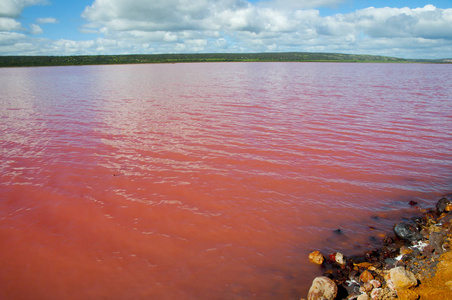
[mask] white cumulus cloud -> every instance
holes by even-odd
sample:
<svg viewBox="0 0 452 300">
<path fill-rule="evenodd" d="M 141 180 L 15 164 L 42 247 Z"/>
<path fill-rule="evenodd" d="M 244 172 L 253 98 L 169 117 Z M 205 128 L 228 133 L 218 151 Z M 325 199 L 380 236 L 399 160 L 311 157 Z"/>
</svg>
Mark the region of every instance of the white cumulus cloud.
<svg viewBox="0 0 452 300">
<path fill-rule="evenodd" d="M 0 3 L 0 17 L 4 17 L 17 18 L 22 12 L 25 7 L 39 4 L 43 4 L 47 2 L 44 0 L 1 0 Z"/>
<path fill-rule="evenodd" d="M 49 40 L 14 35 L 15 39 L 8 39 L 9 43 L 20 38 L 21 50 L 31 43 L 30 51 L 41 51 L 43 55 L 50 53 L 71 54 L 169 53 L 184 52 L 249 52 L 294 51 L 332 52 L 374 54 L 407 57 L 440 57 L 449 56 L 452 51 L 452 9 L 443 9 L 430 5 L 418 8 L 372 7 L 343 14 L 322 15 L 318 9 L 320 7 L 334 8 L 348 2 L 344 0 L 264 0 L 254 3 L 243 0 L 94 0 L 92 4 L 86 7 L 81 15 L 86 22 L 79 31 L 92 35 L 96 34 L 97 38 L 85 41 Z M 41 0 L 0 0 L 0 31 L 7 35 L 17 31 L 27 32 L 20 23 L 18 17 L 26 6 L 45 3 Z M 42 34 L 39 24 L 58 23 L 56 18 L 38 18 L 27 33 Z M 1 51 L 2 40 L 0 40 L 0 54 L 5 53 Z"/>
<path fill-rule="evenodd" d="M 447 39 L 452 39 L 452 9 L 439 9 L 431 4 L 421 8 L 376 8 L 372 7 L 345 14 L 338 14 L 324 17 L 315 9 L 306 9 L 310 7 L 339 5 L 343 0 L 292 1 L 286 0 L 273 0 L 252 4 L 244 0 L 170 0 L 162 1 L 95 0 L 91 6 L 87 6 L 82 16 L 89 21 L 85 28 L 95 29 L 107 38 L 119 39 L 146 44 L 146 49 L 158 49 L 165 44 L 165 50 L 174 46 L 173 51 L 187 51 L 214 52 L 220 50 L 256 52 L 265 51 L 336 51 L 365 53 L 371 49 L 367 46 L 373 42 L 377 45 L 371 53 L 391 55 L 390 49 L 404 47 L 408 41 Z"/>
<path fill-rule="evenodd" d="M 0 17 L 0 32 L 5 32 L 21 30 L 22 28 L 21 24 L 12 18 Z"/>
</svg>

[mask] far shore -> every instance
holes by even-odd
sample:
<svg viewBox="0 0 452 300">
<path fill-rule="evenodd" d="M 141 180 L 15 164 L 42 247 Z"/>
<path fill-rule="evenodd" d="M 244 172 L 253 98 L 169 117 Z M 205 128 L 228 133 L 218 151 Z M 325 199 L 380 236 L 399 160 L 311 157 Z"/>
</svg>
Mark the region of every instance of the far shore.
<svg viewBox="0 0 452 300">
<path fill-rule="evenodd" d="M 339 62 L 362 63 L 452 63 L 452 59 L 438 59 L 434 60 L 424 59 L 407 59 L 383 56 L 334 53 L 289 52 L 282 52 L 280 53 L 220 53 L 186 54 L 141 54 L 119 55 L 91 55 L 69 56 L 0 56 L 0 67 L 28 67 L 51 66 L 99 65 L 116 64 L 139 64 L 162 63 L 216 62 Z"/>
</svg>

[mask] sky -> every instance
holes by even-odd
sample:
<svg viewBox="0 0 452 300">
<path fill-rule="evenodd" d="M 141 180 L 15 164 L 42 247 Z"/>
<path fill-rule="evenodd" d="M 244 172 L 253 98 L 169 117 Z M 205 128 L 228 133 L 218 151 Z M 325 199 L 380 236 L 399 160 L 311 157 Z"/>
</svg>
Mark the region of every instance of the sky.
<svg viewBox="0 0 452 300">
<path fill-rule="evenodd" d="M 59 55 L 149 54 L 168 53 L 245 53 L 268 52 L 322 52 L 381 55 L 405 58 L 452 58 L 452 0 L 410 1 L 388 0 L 168 0 L 0 0 L 0 55 Z"/>
</svg>

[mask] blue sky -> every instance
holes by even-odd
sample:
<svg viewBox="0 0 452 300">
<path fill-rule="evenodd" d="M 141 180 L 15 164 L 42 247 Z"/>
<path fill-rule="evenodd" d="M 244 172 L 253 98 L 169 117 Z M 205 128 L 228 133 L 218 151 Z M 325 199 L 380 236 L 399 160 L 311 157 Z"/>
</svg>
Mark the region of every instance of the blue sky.
<svg viewBox="0 0 452 300">
<path fill-rule="evenodd" d="M 0 0 L 0 55 L 61 55 L 157 53 L 268 52 L 300 51 L 305 52 L 330 52 L 383 55 L 407 58 L 452 58 L 452 0 L 424 1 L 408 1 L 300 0 L 92 0 Z"/>
</svg>

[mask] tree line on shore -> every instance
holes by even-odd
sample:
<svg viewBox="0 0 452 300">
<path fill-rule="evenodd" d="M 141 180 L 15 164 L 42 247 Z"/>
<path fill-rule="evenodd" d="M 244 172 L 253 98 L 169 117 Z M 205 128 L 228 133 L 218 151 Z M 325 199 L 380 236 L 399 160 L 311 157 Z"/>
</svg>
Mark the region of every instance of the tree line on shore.
<svg viewBox="0 0 452 300">
<path fill-rule="evenodd" d="M 167 63 L 208 62 L 394 62 L 398 63 L 413 62 L 422 62 L 441 63 L 450 62 L 447 60 L 413 60 L 384 56 L 329 53 L 290 52 L 284 53 L 214 53 L 192 54 L 145 54 L 123 55 L 92 55 L 70 56 L 0 56 L 0 67 L 21 67 L 44 66 L 86 65 L 123 64 Z"/>
</svg>

